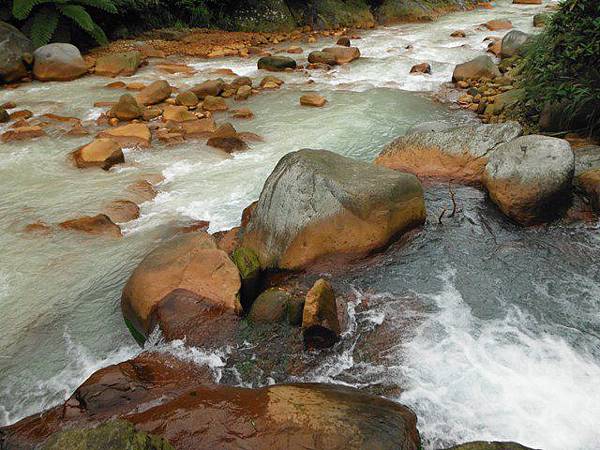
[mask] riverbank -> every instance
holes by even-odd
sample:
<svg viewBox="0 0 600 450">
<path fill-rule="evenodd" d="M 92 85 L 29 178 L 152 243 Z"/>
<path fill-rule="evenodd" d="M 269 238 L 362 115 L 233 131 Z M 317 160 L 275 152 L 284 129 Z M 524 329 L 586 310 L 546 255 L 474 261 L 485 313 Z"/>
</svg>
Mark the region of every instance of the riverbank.
<svg viewBox="0 0 600 450">
<path fill-rule="evenodd" d="M 436 119 L 457 125 L 474 120 L 472 116 L 444 108 L 422 95 L 410 94 L 397 89 L 428 90 L 448 80 L 455 65 L 479 54 L 482 37 L 474 28 L 488 17 L 469 18 L 466 14 L 440 21 L 436 33 L 420 24 L 372 31 L 351 43 L 360 47 L 362 58 L 334 69 L 274 73 L 285 82 L 278 90 L 259 89 L 265 74 L 255 69 L 258 57 L 180 61 L 195 72 L 172 74 L 161 69 L 158 60 L 141 67 L 134 76 L 113 80 L 92 76 L 72 82 L 25 85 L 14 91 L 20 98 L 8 98 L 33 111 L 37 117 L 52 112 L 93 122 L 126 92 L 140 93 L 125 86 L 165 79 L 181 93 L 218 73 L 229 86 L 239 77 L 250 76 L 254 90 L 247 100 L 223 99 L 230 109 L 251 108 L 255 119 L 230 118 L 229 112 L 214 112 L 218 124 L 230 120 L 239 131 L 259 134 L 265 142 L 250 141 L 248 150 L 229 157 L 205 145 L 205 139 L 165 142 L 152 130 L 152 150 L 124 150 L 125 163 L 108 171 L 75 169 L 65 155 L 89 141 L 91 136 L 69 140 L 53 130 L 47 138 L 10 144 L 5 167 L 25 174 L 24 167 L 35 171 L 23 183 L 40 178 L 39 183 L 14 190 L 36 200 L 13 225 L 14 239 L 33 276 L 49 276 L 41 301 L 53 300 L 48 311 L 38 311 L 37 328 L 26 335 L 44 334 L 55 348 L 60 348 L 64 327 L 95 350 L 87 362 L 78 349 L 73 356 L 85 369 L 61 373 L 47 384 L 45 375 L 38 379 L 30 362 L 35 353 L 42 372 L 55 372 L 43 358 L 46 346 L 26 339 L 7 347 L 16 354 L 15 373 L 19 373 L 19 354 L 34 376 L 10 385 L 10 421 L 64 400 L 98 366 L 128 359 L 138 352 L 121 321 L 118 297 L 128 277 L 146 253 L 183 227 L 198 226 L 201 220 L 209 221 L 211 233 L 238 225 L 242 209 L 257 198 L 264 180 L 284 153 L 304 146 L 327 149 L 370 162 L 391 139 L 404 134 L 411 125 Z M 479 191 L 456 187 L 460 211 L 438 222 L 443 209 L 452 208 L 447 185 L 425 187 L 429 218 L 424 231 L 350 272 L 347 279 L 334 278 L 336 293 L 350 306 L 340 321 L 344 331 L 339 345 L 330 351 L 303 353 L 299 329 L 243 330 L 231 346 L 203 351 L 164 344 L 209 367 L 212 379 L 235 385 L 259 386 L 273 382 L 308 381 L 342 382 L 401 401 L 416 410 L 427 447 L 437 448 L 470 439 L 506 437 L 550 449 L 542 433 L 527 435 L 533 418 L 525 414 L 502 430 L 498 421 L 469 419 L 469 408 L 478 403 L 476 394 L 458 382 L 452 392 L 427 401 L 424 387 L 433 375 L 429 370 L 456 380 L 462 365 L 444 360 L 445 372 L 417 363 L 440 338 L 457 356 L 462 353 L 451 344 L 465 331 L 472 340 L 470 349 L 492 346 L 500 360 L 511 359 L 510 333 L 503 333 L 495 324 L 519 330 L 518 356 L 538 377 L 547 372 L 547 362 L 525 352 L 526 346 L 553 355 L 566 379 L 563 388 L 574 385 L 575 372 L 583 373 L 582 390 L 594 393 L 588 382 L 596 371 L 595 356 L 587 348 L 595 343 L 585 330 L 567 336 L 558 330 L 564 307 L 558 300 L 550 306 L 554 318 L 549 321 L 536 313 L 548 313 L 548 305 L 528 309 L 527 302 L 513 305 L 528 317 L 504 317 L 502 304 L 521 297 L 548 300 L 525 282 L 518 284 L 518 294 L 502 295 L 485 279 L 488 271 L 507 276 L 498 286 L 510 285 L 519 268 L 535 262 L 540 244 L 558 271 L 540 276 L 543 289 L 565 291 L 568 287 L 560 272 L 575 274 L 582 283 L 575 288 L 580 301 L 593 306 L 591 291 L 599 280 L 576 262 L 586 258 L 585 248 L 595 249 L 594 233 L 585 227 L 556 228 L 542 238 L 539 229 L 523 230 L 504 220 Z M 21 234 L 23 225 L 39 220 L 56 224 L 78 215 L 97 214 L 104 202 L 123 197 L 127 185 L 141 178 L 150 181 L 158 196 L 140 204 L 140 218 L 121 225 L 124 239 L 88 237 L 56 229 L 46 237 Z M 577 430 L 575 448 L 582 448 L 595 437 L 585 422 L 563 424 L 546 417 L 548 430 Z M 489 393 L 501 391 L 493 415 L 514 413 L 508 391 L 491 381 Z M 338 36 L 304 46 L 302 54 L 285 53 L 303 64 L 309 53 L 335 44 Z M 300 106 L 298 97 L 313 90 L 328 101 L 320 110 Z M 482 385 L 491 366 L 483 358 L 472 369 L 469 385 Z M 503 273 L 486 256 L 495 252 L 509 253 L 512 270 Z M 475 33 L 455 47 L 448 47 L 449 34 L 460 25 Z M 455 242 L 462 235 L 455 258 L 446 259 L 434 251 L 444 242 Z M 432 74 L 409 75 L 410 67 L 425 60 L 432 62 Z M 470 399 L 464 409 L 434 413 L 465 395 Z M 459 326 L 452 320 L 455 313 L 465 314 L 472 307 L 473 318 Z M 482 287 L 473 292 L 464 278 L 475 273 Z M 440 282 L 447 268 L 455 269 L 459 281 Z M 540 392 L 528 401 L 537 406 L 544 404 L 547 392 Z M 529 386 L 509 361 L 505 367 L 523 385 Z M 13 272 L 6 271 L 10 288 L 20 287 Z M 23 285 L 10 295 L 17 299 L 29 293 Z M 523 260 L 518 240 L 531 249 Z M 582 315 L 578 310 L 568 319 L 577 325 Z M 52 190 L 41 176 L 54 174 Z M 481 273 L 474 270 L 480 260 L 489 261 Z M 481 288 L 489 294 L 489 303 L 482 304 Z M 590 330 L 597 326 L 594 318 L 585 316 Z M 434 331 L 440 323 L 450 340 Z M 22 268 L 18 255 L 10 253 L 10 260 Z M 132 344 L 113 353 L 109 352 L 125 341 Z M 23 202 L 17 197 L 11 197 L 12 209 Z M 570 372 L 563 364 L 570 359 L 576 362 Z M 405 326 L 387 333 L 392 322 Z M 545 278 L 557 278 L 556 284 L 543 285 Z M 90 111 L 91 103 L 111 102 Z M 459 424 L 448 433 L 442 430 L 450 423 Z M 571 391 L 579 404 L 586 396 Z M 551 345 L 543 344 L 548 328 Z M 502 14 L 520 14 L 509 7 Z M 570 259 L 562 260 L 574 244 Z M 471 236 L 485 236 L 484 244 Z M 532 325 L 528 313 L 540 321 Z M 111 88 L 102 87 L 115 81 L 120 82 Z M 46 199 L 36 197 L 44 188 Z M 478 332 L 489 330 L 480 341 Z M 205 114 L 196 107 L 191 114 Z M 273 339 L 265 344 L 265 333 Z M 29 93 L 21 88 L 40 89 Z M 309 278 L 307 289 L 316 281 Z"/>
</svg>

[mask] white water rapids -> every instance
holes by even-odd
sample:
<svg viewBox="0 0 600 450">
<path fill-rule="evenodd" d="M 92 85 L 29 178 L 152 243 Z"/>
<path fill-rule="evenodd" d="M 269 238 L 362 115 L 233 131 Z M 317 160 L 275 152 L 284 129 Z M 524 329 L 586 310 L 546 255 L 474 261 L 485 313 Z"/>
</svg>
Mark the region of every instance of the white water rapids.
<svg viewBox="0 0 600 450">
<path fill-rule="evenodd" d="M 257 198 L 266 177 L 283 154 L 304 147 L 329 149 L 354 158 L 372 160 L 385 144 L 416 123 L 440 119 L 461 124 L 474 118 L 436 103 L 428 95 L 450 79 L 454 66 L 484 52 L 484 37 L 505 33 L 479 30 L 480 23 L 499 18 L 510 18 L 515 28 L 532 33 L 532 16 L 553 1 L 544 0 L 544 6 L 516 6 L 508 0 L 497 0 L 495 8 L 450 14 L 433 23 L 392 26 L 362 33 L 362 39 L 354 41 L 364 56 L 358 61 L 329 73 L 314 71 L 309 77 L 299 73 L 281 75 L 287 81 L 283 90 L 261 94 L 236 107 L 249 106 L 257 117 L 251 121 L 232 121 L 239 130 L 256 132 L 266 140 L 229 159 L 198 140 L 167 148 L 156 142 L 149 151 L 126 151 L 126 163 L 107 172 L 76 170 L 66 160 L 67 153 L 90 139 L 53 136 L 30 141 L 0 145 L 0 243 L 3 253 L 0 263 L 0 349 L 0 424 L 7 424 L 63 401 L 81 382 L 98 368 L 128 359 L 140 351 L 123 325 L 119 303 L 121 288 L 134 267 L 174 224 L 194 220 L 210 220 L 212 232 L 238 225 L 242 209 Z M 526 260 L 520 272 L 534 271 L 512 298 L 510 279 L 478 274 L 456 264 L 422 267 L 407 275 L 402 270 L 420 254 L 416 247 L 412 259 L 382 271 L 382 279 L 370 285 L 369 309 L 351 313 L 350 327 L 338 351 L 304 380 L 338 382 L 367 387 L 373 378 L 395 383 L 404 389 L 395 399 L 410 406 L 418 413 L 420 430 L 428 450 L 472 439 L 514 440 L 536 448 L 586 450 L 600 449 L 600 277 L 596 274 L 565 268 L 559 283 L 550 283 Z M 86 214 L 97 214 L 106 202 L 124 197 L 125 186 L 147 174 L 163 174 L 159 197 L 142 205 L 141 219 L 124 225 L 125 238 L 114 240 L 56 231 L 50 236 L 26 235 L 22 227 L 39 219 L 51 224 Z M 11 100 L 37 114 L 53 113 L 93 119 L 103 110 L 90 107 L 95 101 L 116 99 L 122 92 L 102 88 L 109 80 L 95 76 L 68 83 L 33 83 L 14 90 L 0 90 L 0 104 Z M 190 77 L 160 74 L 150 65 L 124 81 L 148 82 L 160 77 L 179 87 L 216 77 L 211 70 L 224 67 L 255 79 L 265 75 L 256 71 L 256 59 L 187 60 L 198 72 Z M 354 347 L 364 332 L 384 325 L 397 326 L 398 340 L 385 351 L 385 364 L 355 361 Z M 174 342 L 164 350 L 211 367 L 218 380 L 228 357 L 226 349 L 212 355 Z M 328 105 L 319 111 L 298 106 L 300 90 L 315 90 L 328 98 Z M 408 75 L 412 64 L 430 62 L 433 75 Z M 403 296 L 408 292 L 424 303 L 422 308 L 408 308 Z M 600 243 L 587 235 L 576 245 L 597 250 Z M 418 320 L 418 327 L 404 335 L 402 320 Z M 309 51 L 332 43 L 324 41 L 304 46 L 304 59 Z M 457 287 L 457 279 L 475 277 L 472 287 Z M 594 263 L 576 254 L 574 265 L 584 267 Z M 449 38 L 451 31 L 465 29 L 468 38 Z M 481 298 L 481 311 L 472 302 L 484 293 L 498 301 Z"/>
</svg>

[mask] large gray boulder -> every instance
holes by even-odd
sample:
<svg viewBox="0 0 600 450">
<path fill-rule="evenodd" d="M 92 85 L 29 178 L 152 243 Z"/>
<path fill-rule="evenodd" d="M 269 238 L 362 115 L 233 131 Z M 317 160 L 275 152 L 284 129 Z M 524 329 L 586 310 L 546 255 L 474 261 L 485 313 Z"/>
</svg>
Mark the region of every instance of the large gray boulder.
<svg viewBox="0 0 600 450">
<path fill-rule="evenodd" d="M 486 78 L 493 79 L 502 75 L 490 57 L 486 55 L 482 55 L 472 60 L 458 65 L 457 65 L 453 73 L 452 81 L 455 82 L 471 79 L 477 79 Z"/>
<path fill-rule="evenodd" d="M 255 251 L 263 268 L 301 269 L 318 260 L 326 260 L 332 257 L 357 257 L 384 246 L 395 236 L 423 223 L 425 219 L 425 210 L 422 187 L 416 177 L 345 157 L 328 151 L 304 149 L 284 155 L 265 183 L 258 202 L 244 233 L 242 245 Z"/>
<path fill-rule="evenodd" d="M 503 38 L 501 42 L 501 58 L 509 58 L 516 55 L 520 54 L 522 50 L 524 45 L 528 42 L 531 36 L 528 34 L 518 30 L 512 30 L 506 34 Z"/>
<path fill-rule="evenodd" d="M 521 135 L 523 129 L 517 122 L 507 122 L 502 124 L 477 124 L 448 128 L 447 124 L 440 124 L 426 123 L 412 129 L 404 136 L 398 138 L 386 146 L 375 161 L 376 165 L 409 172 L 421 177 L 441 178 L 463 183 L 480 183 L 483 171 L 490 153 L 499 145 L 510 141 Z"/>
<path fill-rule="evenodd" d="M 26 63 L 31 63 L 32 59 L 33 47 L 32 42 L 22 33 L 14 27 L 4 22 L 0 21 L 0 82 L 14 82 L 26 76 L 27 72 Z"/>
<path fill-rule="evenodd" d="M 41 81 L 69 81 L 80 77 L 85 74 L 88 70 L 79 50 L 74 45 L 63 43 L 53 43 L 38 48 L 34 53 L 34 62 L 33 73 L 35 78 Z"/>
<path fill-rule="evenodd" d="M 539 135 L 530 135 L 521 137 L 499 147 L 491 155 L 485 169 L 483 180 L 492 201 L 509 217 L 520 224 L 527 225 L 544 222 L 556 218 L 569 203 L 575 164 L 575 159 L 569 143 L 565 140 Z"/>
</svg>

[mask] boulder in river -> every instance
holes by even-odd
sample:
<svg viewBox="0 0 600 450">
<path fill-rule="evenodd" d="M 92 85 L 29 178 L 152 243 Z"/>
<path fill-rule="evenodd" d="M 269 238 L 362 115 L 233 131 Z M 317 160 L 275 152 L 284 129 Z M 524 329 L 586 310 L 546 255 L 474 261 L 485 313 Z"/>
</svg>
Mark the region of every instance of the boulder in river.
<svg viewBox="0 0 600 450">
<path fill-rule="evenodd" d="M 87 73 L 88 69 L 84 61 L 78 48 L 71 44 L 63 43 L 53 43 L 38 48 L 34 53 L 34 59 L 33 74 L 36 79 L 42 81 L 68 81 L 78 78 Z"/>
<path fill-rule="evenodd" d="M 124 316 L 130 327 L 146 337 L 155 325 L 154 313 L 160 302 L 175 289 L 185 289 L 210 304 L 214 304 L 234 313 L 241 313 L 239 294 L 241 283 L 238 269 L 226 253 L 218 248 L 212 236 L 204 232 L 184 234 L 162 244 L 146 256 L 130 277 L 123 291 L 121 304 Z"/>
<path fill-rule="evenodd" d="M 451 127 L 444 123 L 437 126 L 430 123 L 423 127 L 416 128 L 410 133 L 396 139 L 386 146 L 376 159 L 375 164 L 397 170 L 406 171 L 418 176 L 438 178 L 467 183 L 481 183 L 482 175 L 490 154 L 501 144 L 511 141 L 521 135 L 523 129 L 517 122 L 507 122 L 502 124 L 481 124 Z"/>
<path fill-rule="evenodd" d="M 0 107 L 0 123 L 5 123 L 10 121 L 10 116 L 8 112 L 4 108 Z"/>
<path fill-rule="evenodd" d="M 336 45 L 340 46 L 349 47 L 351 46 L 351 43 L 350 38 L 346 37 L 347 36 L 342 36 L 337 40 Z"/>
<path fill-rule="evenodd" d="M 162 102 L 171 96 L 172 89 L 168 82 L 164 80 L 158 80 L 145 87 L 139 92 L 137 96 L 137 100 L 140 104 L 145 105 L 153 105 Z"/>
<path fill-rule="evenodd" d="M 414 65 L 411 69 L 409 73 L 414 73 L 431 74 L 431 68 L 430 64 L 426 63 L 422 63 Z"/>
<path fill-rule="evenodd" d="M 27 66 L 32 62 L 33 46 L 31 40 L 13 26 L 0 20 L 0 82 L 8 83 L 17 81 L 26 76 L 27 76 Z"/>
<path fill-rule="evenodd" d="M 329 54 L 333 56 L 337 64 L 346 64 L 360 58 L 360 50 L 356 47 L 350 47 L 337 46 L 333 47 L 324 48 L 322 51 Z"/>
<path fill-rule="evenodd" d="M 220 78 L 215 80 L 208 80 L 202 83 L 195 85 L 189 90 L 194 93 L 201 101 L 207 96 L 219 96 L 223 91 L 225 83 Z"/>
<path fill-rule="evenodd" d="M 310 93 L 300 96 L 300 104 L 303 106 L 317 107 L 321 107 L 325 105 L 328 101 L 324 97 L 315 93 Z"/>
<path fill-rule="evenodd" d="M 535 5 L 540 5 L 542 4 L 542 0 L 513 0 L 513 4 Z"/>
<path fill-rule="evenodd" d="M 294 297 L 287 291 L 277 288 L 270 288 L 259 295 L 253 303 L 247 318 L 254 323 L 269 323 L 286 322 L 292 325 L 298 325 L 301 321 L 302 309 L 298 308 L 298 303 Z M 298 311 L 300 314 L 300 318 L 298 318 Z"/>
<path fill-rule="evenodd" d="M 225 111 L 229 108 L 226 102 L 223 98 L 207 95 L 204 99 L 202 103 L 202 109 L 213 112 L 220 111 Z"/>
<path fill-rule="evenodd" d="M 197 106 L 199 102 L 198 96 L 191 91 L 184 91 L 176 96 L 175 100 L 177 105 L 189 107 L 193 108 Z"/>
<path fill-rule="evenodd" d="M 246 150 L 248 146 L 244 140 L 240 136 L 235 129 L 230 123 L 226 123 L 218 127 L 218 128 L 207 141 L 207 145 L 223 150 L 229 153 L 236 151 Z"/>
<path fill-rule="evenodd" d="M 295 60 L 289 57 L 283 56 L 267 56 L 259 59 L 257 65 L 259 70 L 260 69 L 271 71 L 283 71 L 287 69 L 295 69 L 297 65 Z"/>
<path fill-rule="evenodd" d="M 321 51 L 312 51 L 308 56 L 308 62 L 312 64 L 324 64 L 329 66 L 333 66 L 338 64 L 336 59 L 333 54 Z"/>
<path fill-rule="evenodd" d="M 151 132 L 147 125 L 142 123 L 132 123 L 114 128 L 110 128 L 99 133 L 97 137 L 111 139 L 118 142 L 123 147 L 135 146 L 144 147 L 149 147 L 151 142 Z"/>
<path fill-rule="evenodd" d="M 205 137 L 210 135 L 215 132 L 217 128 L 214 120 L 212 117 L 195 120 L 183 122 L 181 126 L 185 136 L 188 137 Z"/>
<path fill-rule="evenodd" d="M 544 222 L 558 217 L 569 203 L 570 199 L 575 163 L 574 155 L 569 143 L 565 140 L 539 135 L 527 135 L 500 146 L 490 156 L 484 172 L 483 181 L 492 201 L 509 217 L 520 224 L 527 225 Z"/>
<path fill-rule="evenodd" d="M 359 257 L 384 246 L 394 237 L 422 224 L 425 219 L 425 210 L 422 187 L 416 177 L 345 157 L 329 151 L 304 149 L 284 155 L 266 181 L 255 209 L 244 232 L 243 245 L 256 251 L 263 268 L 301 269 L 320 260 L 341 257 L 345 259 Z"/>
<path fill-rule="evenodd" d="M 60 227 L 66 230 L 73 230 L 93 235 L 106 235 L 116 237 L 120 237 L 122 236 L 120 228 L 115 223 L 111 221 L 109 217 L 103 214 L 99 214 L 95 216 L 84 216 L 79 218 L 66 221 L 59 224 Z"/>
<path fill-rule="evenodd" d="M 140 210 L 139 206 L 135 203 L 131 201 L 127 200 L 116 200 L 111 202 L 105 207 L 104 212 L 113 222 L 118 223 L 123 223 L 131 221 L 139 218 L 140 214 Z"/>
<path fill-rule="evenodd" d="M 189 111 L 187 106 L 183 106 L 167 105 L 163 111 L 163 121 L 181 122 L 194 121 L 198 119 L 196 115 L 190 111 Z"/>
<path fill-rule="evenodd" d="M 519 54 L 522 50 L 524 45 L 528 42 L 531 36 L 528 34 L 518 30 L 512 30 L 506 34 L 503 38 L 501 42 L 501 54 L 502 58 L 509 58 Z"/>
<path fill-rule="evenodd" d="M 475 79 L 488 78 L 493 79 L 502 75 L 490 57 L 485 55 L 482 55 L 470 61 L 457 65 L 454 70 L 452 80 L 454 82 L 471 79 Z"/>
<path fill-rule="evenodd" d="M 130 94 L 125 94 L 120 97 L 118 102 L 112 107 L 109 113 L 109 117 L 115 117 L 120 120 L 125 121 L 129 121 L 141 117 L 143 113 L 142 109 L 134 97 Z"/>
<path fill-rule="evenodd" d="M 116 140 L 101 138 L 95 140 L 90 143 L 79 148 L 70 154 L 76 167 L 80 168 L 97 167 L 107 170 L 114 165 L 126 162 L 120 145 Z"/>
<path fill-rule="evenodd" d="M 0 136 L 0 141 L 5 142 L 27 140 L 38 137 L 41 137 L 46 135 L 45 131 L 39 126 L 35 125 L 29 127 L 25 122 L 25 125 L 14 128 L 14 127 L 7 130 Z"/>
<path fill-rule="evenodd" d="M 510 20 L 502 19 L 495 19 L 489 21 L 484 24 L 486 28 L 487 28 L 492 31 L 504 30 L 511 29 L 512 27 L 512 23 Z"/>
<path fill-rule="evenodd" d="M 95 71 L 96 75 L 111 77 L 122 76 L 131 76 L 136 72 L 142 61 L 142 54 L 138 51 L 127 51 L 129 52 L 114 53 L 105 55 L 98 58 L 96 62 Z"/>
<path fill-rule="evenodd" d="M 306 295 L 303 312 L 302 325 L 305 347 L 310 348 L 327 348 L 333 346 L 339 339 L 341 330 L 338 318 L 336 301 L 334 291 L 330 283 L 323 279 L 318 279 Z"/>
</svg>

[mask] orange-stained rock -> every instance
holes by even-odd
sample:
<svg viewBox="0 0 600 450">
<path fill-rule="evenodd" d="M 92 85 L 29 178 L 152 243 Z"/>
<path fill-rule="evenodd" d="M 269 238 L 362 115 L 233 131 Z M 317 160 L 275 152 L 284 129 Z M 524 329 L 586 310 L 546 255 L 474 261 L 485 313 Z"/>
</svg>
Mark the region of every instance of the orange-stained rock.
<svg viewBox="0 0 600 450">
<path fill-rule="evenodd" d="M 276 77 L 272 76 L 267 76 L 262 79 L 260 83 L 260 87 L 264 89 L 274 89 L 278 88 L 285 83 L 284 82 L 284 81 Z"/>
<path fill-rule="evenodd" d="M 204 232 L 183 234 L 162 244 L 146 256 L 130 277 L 123 291 L 121 306 L 125 317 L 138 332 L 146 336 L 152 331 L 153 312 L 161 300 L 176 289 L 185 289 L 213 304 L 236 313 L 241 313 L 239 294 L 241 283 L 238 270 L 226 253 L 218 249 L 213 237 Z"/>
<path fill-rule="evenodd" d="M 514 139 L 520 135 L 522 131 L 520 125 L 514 122 L 508 122 L 503 124 L 493 124 L 469 125 L 458 127 L 435 128 L 436 122 L 430 127 L 423 126 L 423 131 L 417 128 L 398 138 L 386 146 L 376 159 L 375 164 L 397 170 L 409 172 L 421 177 L 429 177 L 445 179 L 457 182 L 477 184 L 481 182 L 483 171 L 488 160 L 489 154 L 496 146 Z"/>
<path fill-rule="evenodd" d="M 109 217 L 103 214 L 99 214 L 95 216 L 84 216 L 80 218 L 66 221 L 59 224 L 60 227 L 66 230 L 73 230 L 93 235 L 107 235 L 115 237 L 121 237 L 121 230 L 116 224 L 111 221 Z"/>
<path fill-rule="evenodd" d="M 247 85 L 243 85 L 238 88 L 235 96 L 235 100 L 239 101 L 248 99 L 252 93 L 252 87 Z"/>
<path fill-rule="evenodd" d="M 177 105 L 185 106 L 190 107 L 194 107 L 198 105 L 199 101 L 198 97 L 194 93 L 190 91 L 184 91 L 176 96 L 175 100 Z"/>
<path fill-rule="evenodd" d="M 34 53 L 34 59 L 33 74 L 35 78 L 41 81 L 69 81 L 80 77 L 88 72 L 87 67 L 77 47 L 70 44 L 62 43 L 52 43 L 38 48 Z"/>
<path fill-rule="evenodd" d="M 211 96 L 215 97 L 221 94 L 224 88 L 224 82 L 220 79 L 215 80 L 208 80 L 202 83 L 198 84 L 194 86 L 190 89 L 199 99 L 203 99 L 207 96 Z"/>
<path fill-rule="evenodd" d="M 384 246 L 393 238 L 422 223 L 426 217 L 422 188 L 416 177 L 347 158 L 328 151 L 306 149 L 284 155 L 265 183 L 257 205 L 244 232 L 242 245 L 251 249 L 258 255 L 262 268 L 299 269 L 305 268 L 318 261 L 326 262 L 332 258 L 357 258 Z"/>
<path fill-rule="evenodd" d="M 162 63 L 155 66 L 157 69 L 167 73 L 173 74 L 177 74 L 181 73 L 190 75 L 196 72 L 193 68 L 184 64 L 164 64 Z"/>
<path fill-rule="evenodd" d="M 110 129 L 105 130 L 99 133 L 97 137 L 111 139 L 119 143 L 123 147 L 135 146 L 144 147 L 149 147 L 151 142 L 151 132 L 147 125 L 142 123 L 132 123 L 129 124 Z"/>
<path fill-rule="evenodd" d="M 213 236 L 217 244 L 218 248 L 230 255 L 239 247 L 240 243 L 240 232 L 242 231 L 240 227 L 234 227 L 234 228 L 227 230 L 214 233 Z"/>
<path fill-rule="evenodd" d="M 163 120 L 166 121 L 180 122 L 193 121 L 197 120 L 196 115 L 189 111 L 187 106 L 177 106 L 169 105 L 164 108 L 163 113 Z"/>
<path fill-rule="evenodd" d="M 492 31 L 503 30 L 511 29 L 512 27 L 512 23 L 510 20 L 496 19 L 495 20 L 491 20 L 485 23 L 485 27 Z"/>
<path fill-rule="evenodd" d="M 534 5 L 540 5 L 542 4 L 542 0 L 513 0 L 513 4 L 517 4 Z"/>
<path fill-rule="evenodd" d="M 156 104 L 162 102 L 171 96 L 172 89 L 168 82 L 164 80 L 158 80 L 143 88 L 138 94 L 136 98 L 138 102 L 143 105 L 151 105 Z"/>
<path fill-rule="evenodd" d="M 138 118 L 142 116 L 142 109 L 133 96 L 129 94 L 125 94 L 120 97 L 118 102 L 113 106 L 109 112 L 109 117 L 114 117 L 120 120 L 125 121 L 129 121 Z"/>
<path fill-rule="evenodd" d="M 230 123 L 225 123 L 218 128 L 207 141 L 207 145 L 229 152 L 238 151 L 247 149 L 247 145 Z"/>
<path fill-rule="evenodd" d="M 253 119 L 254 117 L 254 113 L 248 108 L 242 108 L 231 111 L 232 118 L 233 117 L 239 119 Z"/>
<path fill-rule="evenodd" d="M 223 98 L 207 95 L 204 99 L 202 104 L 202 108 L 206 111 L 225 111 L 229 108 L 227 104 Z"/>
<path fill-rule="evenodd" d="M 143 90 L 146 86 L 146 84 L 141 82 L 131 82 L 126 85 L 126 89 L 128 90 L 139 91 Z"/>
<path fill-rule="evenodd" d="M 141 63 L 142 56 L 140 52 L 136 51 L 128 51 L 130 52 L 114 53 L 108 54 L 100 57 L 96 60 L 95 71 L 96 75 L 111 77 L 122 76 L 131 76 L 136 72 Z"/>
<path fill-rule="evenodd" d="M 325 348 L 330 347 L 336 343 L 339 339 L 341 330 L 337 313 L 337 308 L 335 294 L 330 283 L 323 279 L 318 279 L 308 293 L 305 300 L 302 321 L 302 326 L 305 346 L 308 348 Z"/>
<path fill-rule="evenodd" d="M 158 192 L 150 182 L 146 180 L 139 180 L 127 186 L 127 190 L 129 194 L 128 198 L 136 204 L 140 204 L 153 199 L 158 195 Z"/>
<path fill-rule="evenodd" d="M 325 48 L 321 51 L 331 54 L 335 59 L 337 64 L 344 64 L 352 62 L 360 57 L 360 50 L 356 47 L 349 47 L 338 46 L 334 47 Z"/>
<path fill-rule="evenodd" d="M 577 187 L 589 201 L 591 205 L 596 211 L 600 212 L 600 168 L 596 169 L 588 170 L 580 174 L 576 177 L 575 184 Z"/>
<path fill-rule="evenodd" d="M 47 135 L 45 132 L 40 126 L 21 126 L 23 127 L 13 128 L 6 131 L 0 135 L 0 139 L 4 142 L 26 140 Z"/>
<path fill-rule="evenodd" d="M 90 143 L 79 148 L 71 153 L 71 157 L 76 167 L 80 168 L 97 167 L 107 170 L 114 165 L 125 162 L 124 156 L 119 143 L 111 139 L 104 139 L 100 138 L 95 140 Z"/>
<path fill-rule="evenodd" d="M 191 121 L 187 121 L 182 123 L 182 129 L 186 137 L 205 137 L 210 135 L 215 132 L 217 128 L 214 119 L 211 117 Z"/>
<path fill-rule="evenodd" d="M 16 121 L 24 119 L 28 119 L 32 117 L 33 117 L 33 113 L 29 110 L 19 110 L 17 111 L 13 111 L 9 116 L 10 120 Z"/>
<path fill-rule="evenodd" d="M 421 63 L 411 67 L 410 73 L 414 73 L 431 74 L 431 68 L 430 64 L 426 63 Z"/>
<path fill-rule="evenodd" d="M 24 230 L 26 233 L 30 233 L 41 234 L 46 235 L 51 233 L 51 228 L 49 225 L 42 221 L 39 221 L 32 223 L 25 226 Z"/>
<path fill-rule="evenodd" d="M 113 201 L 106 206 L 103 212 L 115 223 L 123 223 L 131 221 L 139 218 L 140 214 L 140 210 L 139 206 L 135 203 L 131 201 L 127 200 L 117 200 Z"/>
<path fill-rule="evenodd" d="M 310 94 L 305 94 L 300 97 L 300 104 L 303 106 L 317 107 L 321 107 L 325 105 L 327 101 L 324 97 L 314 93 L 308 93 Z"/>
</svg>

